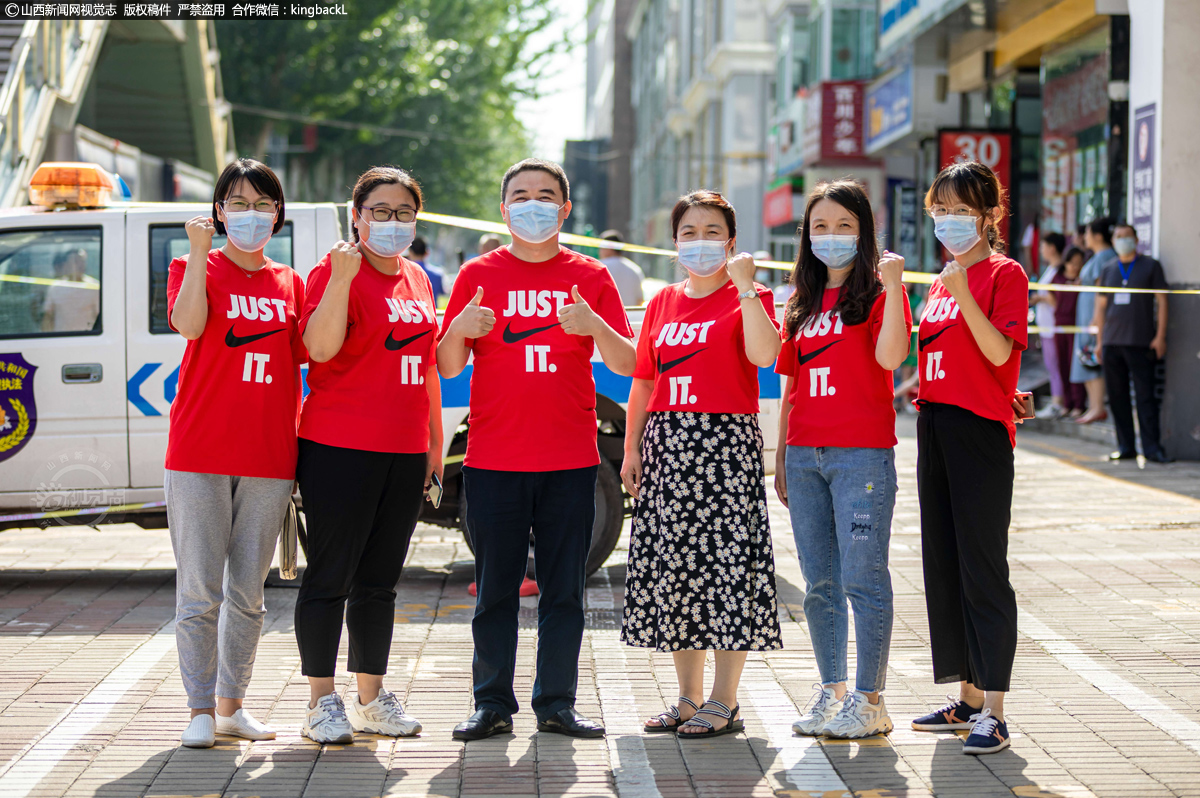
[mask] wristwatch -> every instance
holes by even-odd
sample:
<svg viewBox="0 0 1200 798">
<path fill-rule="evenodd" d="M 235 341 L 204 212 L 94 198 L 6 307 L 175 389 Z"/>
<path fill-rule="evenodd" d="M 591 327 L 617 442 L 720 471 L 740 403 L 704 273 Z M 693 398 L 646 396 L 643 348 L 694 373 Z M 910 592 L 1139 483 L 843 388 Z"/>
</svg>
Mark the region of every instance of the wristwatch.
<svg viewBox="0 0 1200 798">
<path fill-rule="evenodd" d="M 747 299 L 752 299 L 757 298 L 758 294 L 757 289 L 753 287 L 739 294 L 738 297 L 739 301 Z"/>
</svg>

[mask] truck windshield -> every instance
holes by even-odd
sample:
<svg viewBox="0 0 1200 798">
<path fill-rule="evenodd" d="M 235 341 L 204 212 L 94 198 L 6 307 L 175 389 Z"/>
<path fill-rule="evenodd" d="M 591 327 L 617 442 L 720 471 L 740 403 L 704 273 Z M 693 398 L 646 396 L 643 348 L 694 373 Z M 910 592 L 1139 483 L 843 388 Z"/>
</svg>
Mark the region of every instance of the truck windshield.
<svg viewBox="0 0 1200 798">
<path fill-rule="evenodd" d="M 189 254 L 189 244 L 183 224 L 151 225 L 150 232 L 150 312 L 149 325 L 151 334 L 175 334 L 168 325 L 167 291 L 168 268 L 171 261 Z M 279 233 L 272 236 L 264 251 L 267 258 L 281 264 L 294 268 L 293 257 L 293 233 L 292 222 L 287 221 Z M 227 242 L 225 236 L 214 236 L 212 248 L 219 248 Z"/>
</svg>

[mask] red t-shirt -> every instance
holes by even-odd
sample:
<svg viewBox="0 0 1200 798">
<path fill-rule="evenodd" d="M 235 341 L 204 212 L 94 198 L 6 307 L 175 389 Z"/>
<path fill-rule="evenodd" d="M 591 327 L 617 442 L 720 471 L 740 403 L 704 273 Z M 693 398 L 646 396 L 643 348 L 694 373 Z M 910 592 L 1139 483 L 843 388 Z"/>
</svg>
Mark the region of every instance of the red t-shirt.
<svg viewBox="0 0 1200 798">
<path fill-rule="evenodd" d="M 985 418 L 1002 421 L 1009 430 L 1010 439 L 1015 446 L 1015 428 L 1011 403 L 1017 388 L 1021 355 L 1027 344 L 1028 322 L 1028 278 L 1020 263 L 999 254 L 995 254 L 967 268 L 969 289 L 976 302 L 996 329 L 1014 341 L 1010 357 L 1003 365 L 996 367 L 985 357 L 960 314 L 957 302 L 952 298 L 938 276 L 931 286 L 919 330 L 918 347 L 920 381 L 916 403 L 929 402 L 956 405 Z"/>
<path fill-rule="evenodd" d="M 596 313 L 621 335 L 633 337 L 616 285 L 607 269 L 597 260 L 564 248 L 548 262 L 532 263 L 518 259 L 504 246 L 467 262 L 456 277 L 445 313 L 442 333 L 483 286 L 482 305 L 495 311 L 496 325 L 484 338 L 466 341 L 473 349 L 468 444 L 464 464 L 474 468 L 510 471 L 548 471 L 590 467 L 598 464 L 596 397 L 591 361 L 595 342 L 589 337 L 566 334 L 558 323 L 558 308 L 571 303 L 571 287 L 577 285 L 581 295 Z"/>
<path fill-rule="evenodd" d="M 219 250 L 209 252 L 206 275 L 207 320 L 201 337 L 188 341 L 179 372 L 177 394 L 171 406 L 169 435 L 165 466 L 169 470 L 237 476 L 294 479 L 297 456 L 296 432 L 301 400 L 300 364 L 308 358 L 296 322 L 304 300 L 304 282 L 292 268 L 267 260 L 258 271 L 244 271 Z M 174 259 L 169 265 L 167 291 L 168 319 L 182 286 L 187 257 Z"/>
<path fill-rule="evenodd" d="M 690 298 L 684 293 L 685 282 L 670 285 L 656 294 L 646 308 L 639 338 L 634 378 L 654 381 L 647 410 L 749 414 L 759 412 L 758 368 L 746 357 L 742 316 L 737 288 L 731 280 L 715 292 L 701 299 Z M 773 296 L 769 289 L 755 283 L 759 298 L 776 327 Z"/>
<path fill-rule="evenodd" d="M 428 452 L 430 405 L 425 375 L 436 362 L 436 307 L 429 279 L 418 265 L 401 258 L 401 270 L 395 275 L 384 275 L 363 258 L 350 287 L 345 340 L 337 355 L 323 363 L 310 363 L 307 380 L 310 392 L 303 405 L 299 436 L 322 444 L 368 451 L 396 453 L 419 453 Z M 308 276 L 306 300 L 299 325 L 302 333 L 321 301 L 331 276 L 330 255 L 326 255 Z"/>
<path fill-rule="evenodd" d="M 844 324 L 835 308 L 842 289 L 837 287 L 824 290 L 820 311 L 798 329 L 795 336 L 784 341 L 776 367 L 776 372 L 793 378 L 786 445 L 816 447 L 890 448 L 896 446 L 893 373 L 879 365 L 875 356 L 875 347 L 881 333 L 887 293 L 881 292 L 874 302 L 866 320 L 856 325 Z M 902 301 L 907 339 L 912 329 L 911 308 L 906 295 Z"/>
</svg>

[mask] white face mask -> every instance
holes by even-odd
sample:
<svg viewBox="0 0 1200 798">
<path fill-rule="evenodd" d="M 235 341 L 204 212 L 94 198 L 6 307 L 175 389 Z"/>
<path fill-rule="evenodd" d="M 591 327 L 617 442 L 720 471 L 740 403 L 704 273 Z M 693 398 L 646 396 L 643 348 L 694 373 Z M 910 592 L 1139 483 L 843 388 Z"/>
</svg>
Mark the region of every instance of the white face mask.
<svg viewBox="0 0 1200 798">
<path fill-rule="evenodd" d="M 252 210 L 236 212 L 226 212 L 224 224 L 229 242 L 240 251 L 253 253 L 263 249 L 273 234 L 275 214 Z"/>
<path fill-rule="evenodd" d="M 368 228 L 368 236 L 363 242 L 369 249 L 382 257 L 395 257 L 406 251 L 413 241 L 415 237 L 416 222 L 400 222 L 396 221 L 380 222 L 372 220 L 367 222 Z"/>
<path fill-rule="evenodd" d="M 532 244 L 538 244 L 550 240 L 559 232 L 560 223 L 558 216 L 561 207 L 552 202 L 536 200 L 529 200 L 507 205 L 509 230 L 515 237 Z"/>
<path fill-rule="evenodd" d="M 678 260 L 681 265 L 691 273 L 700 277 L 710 276 L 718 272 L 726 263 L 728 256 L 726 249 L 729 240 L 690 240 L 677 242 Z"/>
</svg>

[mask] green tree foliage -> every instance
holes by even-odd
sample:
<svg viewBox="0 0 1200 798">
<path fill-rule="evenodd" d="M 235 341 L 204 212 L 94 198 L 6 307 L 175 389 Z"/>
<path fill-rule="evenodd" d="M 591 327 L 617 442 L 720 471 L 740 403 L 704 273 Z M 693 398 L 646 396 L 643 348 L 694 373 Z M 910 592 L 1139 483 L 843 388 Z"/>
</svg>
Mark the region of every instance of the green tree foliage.
<svg viewBox="0 0 1200 798">
<path fill-rule="evenodd" d="M 217 23 L 225 97 L 232 103 L 239 154 L 266 157 L 271 134 L 289 137 L 288 169 L 307 176 L 326 175 L 326 180 L 299 180 L 301 195 L 336 192 L 336 196 L 294 196 L 298 200 L 340 200 L 349 196 L 350 182 L 369 165 L 394 164 L 412 171 L 422 183 L 430 210 L 498 219 L 498 186 L 505 167 L 529 153 L 529 138 L 513 111 L 520 97 L 533 93 L 549 56 L 566 41 L 544 42 L 555 13 L 550 0 L 352 0 L 346 5 L 351 17 L 309 21 L 222 21 Z M 304 126 L 318 119 L 316 150 L 301 153 Z"/>
</svg>

